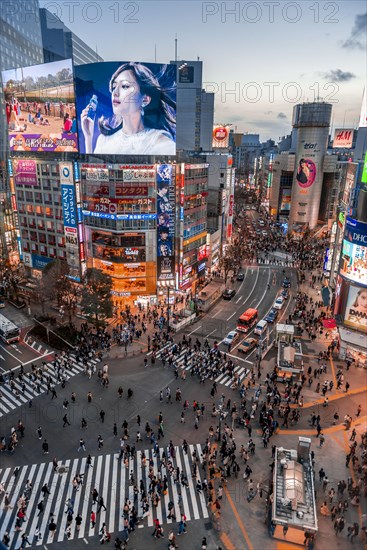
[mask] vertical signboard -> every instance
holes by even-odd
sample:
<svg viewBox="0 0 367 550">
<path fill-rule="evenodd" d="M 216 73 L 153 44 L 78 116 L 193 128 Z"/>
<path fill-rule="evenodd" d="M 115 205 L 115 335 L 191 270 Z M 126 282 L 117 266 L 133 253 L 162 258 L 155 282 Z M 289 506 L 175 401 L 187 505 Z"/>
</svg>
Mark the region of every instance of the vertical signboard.
<svg viewBox="0 0 367 550">
<path fill-rule="evenodd" d="M 64 223 L 65 245 L 67 262 L 70 269 L 70 277 L 75 280 L 79 280 L 79 245 L 77 229 L 78 224 L 77 211 L 77 204 L 74 183 L 72 162 L 59 162 L 62 203 L 63 217 Z"/>
<path fill-rule="evenodd" d="M 172 175 L 172 165 L 167 164 L 157 165 L 157 260 L 157 275 L 158 281 L 174 281 L 175 277 L 175 186 L 174 179 Z"/>
</svg>

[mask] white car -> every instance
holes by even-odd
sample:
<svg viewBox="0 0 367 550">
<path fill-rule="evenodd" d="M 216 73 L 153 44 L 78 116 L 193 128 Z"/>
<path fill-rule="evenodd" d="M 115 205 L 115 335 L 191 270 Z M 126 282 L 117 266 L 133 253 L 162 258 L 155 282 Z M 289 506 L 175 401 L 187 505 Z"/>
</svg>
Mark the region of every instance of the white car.
<svg viewBox="0 0 367 550">
<path fill-rule="evenodd" d="M 274 303 L 273 308 L 279 310 L 281 310 L 283 307 L 285 301 L 284 298 L 285 297 L 279 296 L 275 302 Z"/>
<path fill-rule="evenodd" d="M 227 346 L 231 346 L 236 339 L 237 339 L 238 335 L 237 331 L 231 331 L 231 333 L 230 331 L 224 340 L 223 339 L 223 344 Z"/>
</svg>

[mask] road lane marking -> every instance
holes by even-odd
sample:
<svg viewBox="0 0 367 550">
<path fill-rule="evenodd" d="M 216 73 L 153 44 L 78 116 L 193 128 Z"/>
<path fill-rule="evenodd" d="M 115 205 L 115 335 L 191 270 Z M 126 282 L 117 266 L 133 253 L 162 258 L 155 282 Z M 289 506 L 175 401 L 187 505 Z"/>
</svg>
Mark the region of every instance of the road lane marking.
<svg viewBox="0 0 367 550">
<path fill-rule="evenodd" d="M 253 293 L 256 287 L 258 278 L 259 277 L 260 269 L 258 269 L 257 272 L 257 274 L 254 285 L 250 293 L 244 301 L 243 304 L 245 304 L 249 299 Z M 251 273 L 253 273 L 253 270 L 251 270 Z"/>
<path fill-rule="evenodd" d="M 201 328 L 202 328 L 202 325 L 200 325 L 200 326 L 196 328 L 189 333 L 189 336 Z"/>
<path fill-rule="evenodd" d="M 17 356 L 14 355 L 8 350 L 1 345 L 0 346 L 1 350 L 2 349 L 17 361 L 19 360 Z"/>
<path fill-rule="evenodd" d="M 226 353 L 227 356 L 231 357 L 240 361 L 242 361 L 247 363 L 253 365 L 254 363 L 248 360 L 241 357 L 239 357 L 229 353 Z"/>
<path fill-rule="evenodd" d="M 228 321 L 236 314 L 236 311 L 235 311 L 231 314 L 233 315 L 229 315 L 231 316 L 227 318 L 227 322 Z"/>
<path fill-rule="evenodd" d="M 244 525 L 237 510 L 230 494 L 226 486 L 224 486 L 224 491 L 226 495 L 228 501 L 232 509 L 234 515 L 242 533 L 246 542 L 248 550 L 254 550 L 254 548 Z"/>
</svg>

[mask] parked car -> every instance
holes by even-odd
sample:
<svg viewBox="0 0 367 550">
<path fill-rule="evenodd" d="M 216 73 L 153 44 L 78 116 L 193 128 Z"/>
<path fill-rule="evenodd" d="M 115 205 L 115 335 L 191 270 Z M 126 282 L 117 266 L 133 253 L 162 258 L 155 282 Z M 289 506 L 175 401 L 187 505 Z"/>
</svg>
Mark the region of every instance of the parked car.
<svg viewBox="0 0 367 550">
<path fill-rule="evenodd" d="M 285 301 L 283 296 L 279 296 L 275 302 L 274 303 L 273 308 L 278 309 L 276 310 L 281 310 L 283 307 Z"/>
<path fill-rule="evenodd" d="M 229 347 L 230 346 L 234 343 L 237 338 L 238 338 L 239 334 L 236 330 L 229 332 L 226 337 L 223 341 L 223 344 Z"/>
<path fill-rule="evenodd" d="M 276 309 L 272 308 L 264 318 L 267 322 L 274 323 L 278 316 L 278 312 Z"/>
<path fill-rule="evenodd" d="M 235 295 L 235 290 L 233 289 L 225 289 L 222 294 L 222 298 L 226 300 L 231 300 Z"/>
<path fill-rule="evenodd" d="M 238 352 L 239 351 L 243 353 L 247 353 L 249 352 L 257 346 L 257 340 L 254 338 L 245 338 L 241 343 L 238 348 Z"/>
<path fill-rule="evenodd" d="M 244 276 L 245 276 L 243 272 L 239 272 L 241 273 L 238 273 L 237 277 L 237 281 L 242 281 L 244 280 Z"/>
</svg>

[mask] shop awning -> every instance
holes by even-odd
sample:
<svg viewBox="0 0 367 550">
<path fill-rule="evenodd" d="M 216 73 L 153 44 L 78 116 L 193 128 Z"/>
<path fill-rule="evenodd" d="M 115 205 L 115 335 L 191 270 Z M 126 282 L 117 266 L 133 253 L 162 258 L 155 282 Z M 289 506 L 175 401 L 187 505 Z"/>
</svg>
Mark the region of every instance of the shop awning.
<svg viewBox="0 0 367 550">
<path fill-rule="evenodd" d="M 331 319 L 324 319 L 322 322 L 323 325 L 325 329 L 333 329 L 337 327 L 335 319 L 329 318 Z"/>
</svg>

